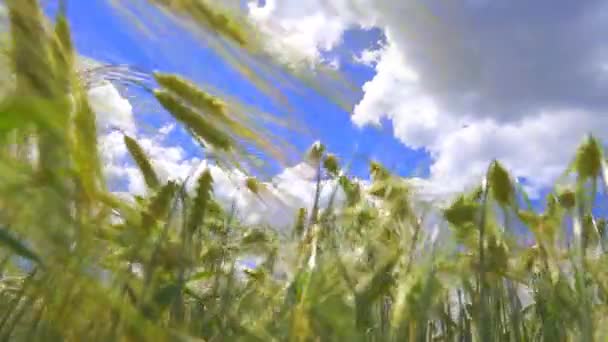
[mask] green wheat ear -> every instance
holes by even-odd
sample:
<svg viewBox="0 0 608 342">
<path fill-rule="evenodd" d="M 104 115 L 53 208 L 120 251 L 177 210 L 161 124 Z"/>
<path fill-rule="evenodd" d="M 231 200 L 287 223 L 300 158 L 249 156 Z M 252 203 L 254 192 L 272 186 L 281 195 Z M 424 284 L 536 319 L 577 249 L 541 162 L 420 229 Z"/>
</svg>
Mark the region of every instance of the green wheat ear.
<svg viewBox="0 0 608 342">
<path fill-rule="evenodd" d="M 164 90 L 155 90 L 154 95 L 161 105 L 180 122 L 186 126 L 196 138 L 200 138 L 213 147 L 226 151 L 230 151 L 233 146 L 233 141 L 230 136 L 225 133 L 206 120 L 189 106 L 181 102 L 176 96 L 169 92 Z"/>
<path fill-rule="evenodd" d="M 70 91 L 70 85 L 74 76 L 74 69 L 73 69 L 75 57 L 70 31 L 69 24 L 64 13 L 60 13 L 56 19 L 54 36 L 51 42 L 51 49 L 54 60 L 55 72 L 55 76 L 59 87 L 65 91 L 66 93 Z"/>
<path fill-rule="evenodd" d="M 160 182 L 158 177 L 155 172 L 150 162 L 145 153 L 137 141 L 130 137 L 126 135 L 124 137 L 124 142 L 129 152 L 133 158 L 140 170 L 144 178 L 144 180 L 148 188 L 152 189 L 156 189 L 160 186 Z"/>
<path fill-rule="evenodd" d="M 494 199 L 501 205 L 506 206 L 512 203 L 514 195 L 514 189 L 513 184 L 509 175 L 505 168 L 497 161 L 494 161 L 491 166 L 489 171 L 488 180 Z"/>
<path fill-rule="evenodd" d="M 88 101 L 87 95 L 83 89 L 79 89 L 76 93 L 75 105 L 75 113 L 73 121 L 74 136 L 74 156 L 76 167 L 80 172 L 83 184 L 90 197 L 97 192 L 97 188 L 103 183 L 103 179 L 98 151 L 97 132 L 96 120 L 95 115 Z"/>
<path fill-rule="evenodd" d="M 193 207 L 190 216 L 188 224 L 191 232 L 192 232 L 203 223 L 203 220 L 209 204 L 211 198 L 211 194 L 213 190 L 213 178 L 209 169 L 206 169 L 199 177 L 197 181 L 196 194 L 193 203 Z"/>
<path fill-rule="evenodd" d="M 261 185 L 259 181 L 255 178 L 254 177 L 250 177 L 246 179 L 245 184 L 245 185 L 251 192 L 258 195 L 261 189 Z"/>
<path fill-rule="evenodd" d="M 336 155 L 332 154 L 327 154 L 323 162 L 323 166 L 325 169 L 330 175 L 334 177 L 338 176 L 340 169 L 338 159 Z"/>
<path fill-rule="evenodd" d="M 558 201 L 561 206 L 565 209 L 569 210 L 574 208 L 576 203 L 576 195 L 574 191 L 570 189 L 562 189 L 557 195 Z"/>
<path fill-rule="evenodd" d="M 351 207 L 355 205 L 360 202 L 361 198 L 361 188 L 359 183 L 355 181 L 351 181 L 347 176 L 344 175 L 339 177 L 338 182 L 346 196 L 347 207 Z"/>
<path fill-rule="evenodd" d="M 243 139 L 254 144 L 263 149 L 276 154 L 276 149 L 265 140 L 263 135 L 259 134 L 252 128 L 248 126 L 248 122 L 244 120 L 236 119 L 228 115 L 227 111 L 229 107 L 226 103 L 217 97 L 206 92 L 201 89 L 194 83 L 178 75 L 162 73 L 155 73 L 154 75 L 156 80 L 161 87 L 169 92 L 198 114 L 209 120 L 210 124 L 220 127 L 230 134 L 230 136 Z"/>
<path fill-rule="evenodd" d="M 321 162 L 326 150 L 325 145 L 319 142 L 315 142 L 315 143 L 311 145 L 311 146 L 306 153 L 306 159 L 314 164 L 317 164 Z"/>
<path fill-rule="evenodd" d="M 144 230 L 150 231 L 156 222 L 165 218 L 168 214 L 179 186 L 174 182 L 170 181 L 168 183 L 161 187 L 158 191 L 150 200 L 149 204 L 142 213 L 141 225 Z"/>
<path fill-rule="evenodd" d="M 296 237 L 301 237 L 303 234 L 306 226 L 307 216 L 307 210 L 304 208 L 300 208 L 298 211 L 296 221 L 294 228 L 294 232 L 296 235 Z"/>
<path fill-rule="evenodd" d="M 207 23 L 209 27 L 223 35 L 235 41 L 241 45 L 246 45 L 247 43 L 244 32 L 240 29 L 231 17 L 224 13 L 219 12 L 205 1 L 191 1 L 185 0 L 185 2 L 189 2 L 192 6 L 194 10 L 193 17 Z"/>
<path fill-rule="evenodd" d="M 18 92 L 25 93 L 33 92 L 34 94 L 42 96 L 51 96 L 54 91 L 49 76 L 54 74 L 52 71 L 52 65 L 50 61 L 48 36 L 44 28 L 44 17 L 37 0 L 9 0 L 8 4 L 12 38 L 12 61 L 16 78 Z"/>
<path fill-rule="evenodd" d="M 97 135 L 97 129 L 95 115 L 88 101 L 86 91 L 76 78 L 75 67 L 75 60 L 76 54 L 74 50 L 69 23 L 62 8 L 55 21 L 54 33 L 50 42 L 55 71 L 56 86 L 61 92 L 61 96 L 73 95 L 73 106 L 65 106 L 73 111 L 71 133 L 74 165 L 80 176 L 80 181 L 89 199 L 96 194 L 103 181 L 98 152 Z"/>
<path fill-rule="evenodd" d="M 218 10 L 216 5 L 210 5 L 208 1 L 202 0 L 148 0 L 167 9 L 171 12 L 190 18 L 202 26 L 243 46 L 247 44 L 246 36 L 244 32 L 237 24 L 231 16 Z"/>
<path fill-rule="evenodd" d="M 518 210 L 517 213 L 518 218 L 524 223 L 531 229 L 535 229 L 542 221 L 542 219 L 536 212 L 527 210 Z"/>
<path fill-rule="evenodd" d="M 200 89 L 193 83 L 179 76 L 173 74 L 155 73 L 154 76 L 159 85 L 168 90 L 193 107 L 200 110 L 204 113 L 208 114 L 221 121 L 225 122 L 230 120 L 226 113 L 226 104 L 215 96 L 211 95 Z"/>
<path fill-rule="evenodd" d="M 464 196 L 459 196 L 448 208 L 444 210 L 443 214 L 445 219 L 451 224 L 455 226 L 461 226 L 467 224 L 471 224 L 475 222 L 479 208 L 479 204 L 469 199 Z"/>
<path fill-rule="evenodd" d="M 369 167 L 370 174 L 373 180 L 375 181 L 379 181 L 388 179 L 391 175 L 389 171 L 381 164 L 380 163 L 375 161 L 371 161 Z"/>
<path fill-rule="evenodd" d="M 592 136 L 588 136 L 578 150 L 576 156 L 574 164 L 574 169 L 582 180 L 592 179 L 598 177 L 602 169 L 603 152 L 600 143 Z"/>
</svg>

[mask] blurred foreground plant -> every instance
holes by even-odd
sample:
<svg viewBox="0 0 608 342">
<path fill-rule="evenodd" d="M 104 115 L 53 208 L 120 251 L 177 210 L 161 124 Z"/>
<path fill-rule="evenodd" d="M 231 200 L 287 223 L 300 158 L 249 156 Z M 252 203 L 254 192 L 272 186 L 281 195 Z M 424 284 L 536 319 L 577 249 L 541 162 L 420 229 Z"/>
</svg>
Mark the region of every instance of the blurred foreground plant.
<svg viewBox="0 0 608 342">
<path fill-rule="evenodd" d="M 311 147 L 306 159 L 316 172 L 314 203 L 298 212 L 291 237 L 285 237 L 270 229 L 240 225 L 232 211 L 223 209 L 213 195 L 213 177 L 208 169 L 196 174 L 192 192 L 182 183 L 162 181 L 136 139 L 125 136 L 125 144 L 142 173 L 148 193 L 132 201 L 116 197 L 105 184 L 97 150 L 95 119 L 76 69 L 68 24 L 62 12 L 49 24 L 35 0 L 7 0 L 10 21 L 10 58 L 15 85 L 1 101 L 0 116 L 0 340 L 49 341 L 162 341 L 166 340 L 321 341 L 598 341 L 607 340 L 608 262 L 606 254 L 606 223 L 593 209 L 600 199 L 598 183 L 608 187 L 606 164 L 601 143 L 592 137 L 585 139 L 568 171 L 575 181 L 571 188 L 556 188 L 547 198 L 544 212 L 536 212 L 526 203 L 525 194 L 500 162 L 492 162 L 480 186 L 456 197 L 451 204 L 429 213 L 421 204 L 410 181 L 396 176 L 378 163 L 370 163 L 371 185 L 349 178 L 337 157 L 327 152 L 320 142 Z M 238 158 L 247 143 L 273 149 L 243 118 L 231 115 L 229 105 L 177 75 L 156 74 L 155 99 L 206 148 Z M 188 15 L 240 44 L 247 43 L 232 22 L 207 2 L 185 1 L 151 1 L 179 15 Z M 250 176 L 243 187 L 263 198 L 265 185 Z M 322 207 L 319 197 L 322 186 L 334 186 L 330 204 Z M 524 228 L 534 236 L 534 243 L 521 242 Z M 429 227 L 450 228 L 442 238 Z M 246 265 L 253 259 L 262 260 L 255 265 Z"/>
</svg>

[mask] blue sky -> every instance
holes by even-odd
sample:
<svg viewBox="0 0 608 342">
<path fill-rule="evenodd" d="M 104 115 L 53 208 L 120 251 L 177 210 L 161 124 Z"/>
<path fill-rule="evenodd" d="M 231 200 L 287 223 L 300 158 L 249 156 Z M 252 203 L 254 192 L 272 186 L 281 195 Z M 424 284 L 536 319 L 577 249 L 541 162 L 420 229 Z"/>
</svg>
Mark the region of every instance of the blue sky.
<svg viewBox="0 0 608 342">
<path fill-rule="evenodd" d="M 103 62 L 131 65 L 146 72 L 156 70 L 181 74 L 200 83 L 208 83 L 265 111 L 284 116 L 284 110 L 274 105 L 272 100 L 259 91 L 247 80 L 233 70 L 218 56 L 193 35 L 166 19 L 154 24 L 164 27 L 162 33 L 149 36 L 134 26 L 105 0 L 69 1 L 68 16 L 72 26 L 74 43 L 81 54 Z M 357 127 L 351 123 L 349 113 L 322 96 L 303 86 L 296 92 L 288 94 L 292 106 L 298 109 L 293 113 L 298 121 L 304 123 L 308 132 L 299 133 L 283 132 L 284 137 L 299 150 L 303 151 L 315 141 L 320 140 L 327 146 L 329 151 L 336 153 L 347 162 L 352 161 L 352 173 L 357 176 L 367 178 L 367 161 L 371 158 L 380 161 L 399 175 L 427 175 L 429 155 L 421 149 L 415 150 L 406 147 L 393 137 L 391 122 L 386 120 L 381 127 Z M 375 30 L 352 29 L 346 32 L 341 45 L 326 56 L 340 56 L 342 73 L 358 87 L 374 76 L 372 67 L 351 62 L 352 57 L 382 38 L 382 32 Z M 148 113 L 135 111 L 139 126 L 157 128 L 171 120 L 169 116 L 161 112 Z M 193 156 L 201 154 L 184 132 L 176 130 L 167 143 L 181 146 Z M 274 168 L 273 173 L 280 172 L 279 168 Z M 138 96 L 146 97 L 142 92 Z"/>
</svg>

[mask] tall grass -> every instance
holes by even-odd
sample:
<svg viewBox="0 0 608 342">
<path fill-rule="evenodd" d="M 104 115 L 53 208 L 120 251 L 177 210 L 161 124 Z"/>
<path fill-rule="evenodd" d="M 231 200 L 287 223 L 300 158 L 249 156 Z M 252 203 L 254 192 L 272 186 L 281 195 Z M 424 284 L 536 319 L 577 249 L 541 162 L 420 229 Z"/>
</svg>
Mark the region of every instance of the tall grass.
<svg viewBox="0 0 608 342">
<path fill-rule="evenodd" d="M 10 56 L 14 87 L 3 97 L 0 114 L 0 341 L 220 341 L 602 341 L 608 339 L 608 261 L 606 253 L 606 221 L 592 211 L 608 183 L 602 144 L 591 136 L 585 139 L 567 172 L 575 181 L 571 188 L 557 188 L 547 196 L 544 212 L 536 211 L 523 200 L 527 197 L 500 162 L 492 162 L 479 188 L 460 195 L 448 206 L 436 208 L 430 216 L 417 199 L 409 180 L 393 175 L 378 163 L 370 163 L 371 186 L 349 178 L 338 158 L 316 143 L 306 157 L 317 173 L 316 194 L 310 213 L 303 207 L 294 220 L 293 234 L 286 237 L 266 228 L 241 225 L 231 211 L 223 210 L 214 197 L 212 174 L 202 171 L 192 193 L 183 184 L 160 181 L 138 141 L 125 136 L 125 144 L 142 172 L 149 194 L 133 202 L 116 197 L 106 187 L 97 151 L 95 119 L 87 100 L 85 85 L 77 74 L 68 24 L 62 13 L 49 25 L 36 0 L 7 0 L 10 19 Z M 157 74 L 156 98 L 204 147 L 238 154 L 239 143 L 268 144 L 253 129 L 230 115 L 223 102 L 175 75 Z M 188 14 L 202 26 L 245 45 L 245 37 L 230 20 L 202 1 L 150 1 L 180 15 Z M 342 204 L 319 205 L 321 179 L 332 179 L 345 198 Z M 250 177 L 243 188 L 261 194 L 264 185 Z M 242 260 L 253 254 L 262 261 L 254 267 L 244 268 Z M 526 228 L 534 237 L 533 243 L 522 243 L 521 230 Z M 438 235 L 428 226 L 450 231 Z"/>
</svg>

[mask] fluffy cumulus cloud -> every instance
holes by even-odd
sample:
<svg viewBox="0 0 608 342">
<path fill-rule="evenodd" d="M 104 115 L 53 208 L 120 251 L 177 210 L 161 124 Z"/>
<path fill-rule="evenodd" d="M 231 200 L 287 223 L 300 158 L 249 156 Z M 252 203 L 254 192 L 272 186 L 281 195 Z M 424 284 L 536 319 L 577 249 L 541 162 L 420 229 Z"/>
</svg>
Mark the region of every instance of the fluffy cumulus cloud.
<svg viewBox="0 0 608 342">
<path fill-rule="evenodd" d="M 250 17 L 256 22 L 265 34 L 271 35 L 272 39 L 267 40 L 268 48 L 276 52 L 280 52 L 278 55 L 282 61 L 291 64 L 309 63 L 313 61 L 323 60 L 322 53 L 331 49 L 340 42 L 342 34 L 346 27 L 346 23 L 337 13 L 333 13 L 324 6 L 325 0 L 317 0 L 299 1 L 297 6 L 284 6 L 285 1 L 275 0 L 267 0 L 263 5 L 256 1 L 250 1 L 248 5 Z M 324 61 L 336 65 L 335 60 Z"/>
<path fill-rule="evenodd" d="M 608 29 L 608 3 L 600 0 L 579 1 L 559 0 L 522 0 L 500 1 L 474 0 L 440 1 L 344 0 L 310 1 L 286 0 L 279 5 L 273 1 L 250 6 L 252 16 L 263 13 L 266 22 L 275 22 L 279 27 L 288 26 L 299 36 L 308 37 L 306 42 L 283 35 L 297 50 L 307 51 L 315 46 L 319 52 L 339 47 L 341 33 L 350 28 L 376 27 L 384 31 L 386 42 L 380 50 L 363 51 L 357 59 L 375 69 L 376 75 L 363 86 L 364 96 L 354 109 L 352 119 L 359 126 L 379 124 L 383 118 L 392 120 L 396 137 L 408 147 L 425 149 L 433 157 L 429 179 L 420 182 L 433 192 L 458 190 L 477 181 L 493 158 L 501 159 L 517 176 L 525 178 L 534 190 L 549 185 L 562 171 L 585 134 L 590 133 L 608 140 L 608 45 L 604 37 Z M 319 20 L 314 26 L 304 24 L 312 15 Z"/>
<path fill-rule="evenodd" d="M 130 134 L 135 133 L 135 125 L 132 113 L 133 108 L 129 101 L 121 96 L 117 88 L 109 83 L 103 83 L 89 90 L 88 94 L 90 105 L 95 109 L 97 118 L 97 123 L 103 130 L 114 129 L 118 129 Z"/>
<path fill-rule="evenodd" d="M 184 150 L 169 141 L 168 136 L 175 127 L 175 123 L 168 123 L 159 129 L 155 135 L 144 134 L 137 131 L 131 105 L 111 83 L 105 83 L 89 91 L 90 102 L 96 114 L 99 128 L 100 151 L 102 156 L 107 180 L 116 190 L 134 195 L 145 194 L 146 188 L 142 175 L 131 159 L 123 139 L 124 134 L 128 134 L 136 139 L 146 153 L 159 177 L 163 180 L 177 180 L 186 181 L 187 188 L 192 191 L 195 185 L 195 181 L 203 170 L 209 170 L 214 180 L 214 195 L 227 211 L 234 209 L 236 214 L 245 224 L 265 224 L 278 228 L 287 228 L 294 222 L 298 208 L 312 208 L 316 186 L 314 169 L 310 165 L 303 163 L 285 169 L 270 181 L 261 183 L 261 190 L 255 194 L 245 187 L 248 176 L 239 170 L 225 170 L 207 161 L 188 156 Z M 326 207 L 333 196 L 338 204 L 342 199 L 343 193 L 335 192 L 337 184 L 331 181 L 322 181 L 320 203 L 322 207 Z"/>
</svg>

